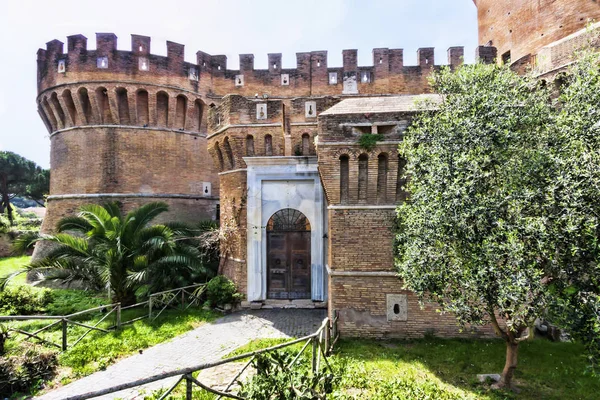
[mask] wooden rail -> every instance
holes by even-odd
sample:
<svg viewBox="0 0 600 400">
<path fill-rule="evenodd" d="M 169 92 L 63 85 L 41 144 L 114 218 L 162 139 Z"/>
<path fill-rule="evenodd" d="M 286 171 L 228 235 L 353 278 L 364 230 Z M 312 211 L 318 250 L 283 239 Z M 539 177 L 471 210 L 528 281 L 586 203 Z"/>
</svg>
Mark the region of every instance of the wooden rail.
<svg viewBox="0 0 600 400">
<path fill-rule="evenodd" d="M 0 316 L 0 321 L 54 321 L 49 324 L 33 332 L 28 332 L 22 329 L 8 327 L 10 331 L 26 336 L 25 340 L 34 339 L 42 343 L 59 348 L 63 351 L 78 344 L 93 330 L 105 333 L 119 329 L 124 325 L 130 324 L 139 320 L 147 318 L 153 321 L 169 306 L 174 307 L 178 304 L 181 309 L 187 309 L 194 304 L 200 305 L 200 298 L 204 291 L 206 284 L 197 284 L 151 294 L 149 300 L 124 307 L 119 303 L 104 305 L 62 316 L 33 315 L 29 316 Z M 126 321 L 122 321 L 122 311 L 148 305 L 148 313 Z M 57 325 L 61 325 L 61 343 L 56 343 L 40 336 L 41 333 L 49 331 Z M 93 325 L 75 321 L 74 318 L 99 311 L 105 314 Z M 71 343 L 68 342 L 68 324 L 88 329 Z M 114 314 L 114 325 L 104 328 L 98 326 L 110 316 Z M 153 318 L 152 310 L 153 304 L 163 307 Z"/>
<path fill-rule="evenodd" d="M 300 359 L 303 352 L 311 345 L 312 353 L 311 365 L 313 375 L 320 371 L 321 360 L 325 363 L 327 370 L 333 372 L 327 358 L 331 353 L 334 345 L 337 340 L 337 322 L 338 318 L 336 313 L 333 319 L 325 318 L 319 329 L 313 334 L 278 345 L 228 358 L 185 368 L 165 372 L 141 379 L 97 391 L 65 398 L 64 400 L 83 400 L 102 396 L 137 387 L 172 377 L 178 377 L 176 383 L 160 396 L 159 400 L 164 400 L 182 382 L 186 382 L 186 400 L 191 400 L 194 385 L 201 389 L 217 395 L 219 400 L 224 397 L 241 400 L 245 399 L 228 391 L 235 383 L 257 355 L 275 351 L 299 343 L 306 342 L 290 364 L 289 368 L 293 367 Z M 220 391 L 204 384 L 193 377 L 193 373 L 206 369 L 241 360 L 251 358 L 229 383 L 224 391 Z"/>
</svg>

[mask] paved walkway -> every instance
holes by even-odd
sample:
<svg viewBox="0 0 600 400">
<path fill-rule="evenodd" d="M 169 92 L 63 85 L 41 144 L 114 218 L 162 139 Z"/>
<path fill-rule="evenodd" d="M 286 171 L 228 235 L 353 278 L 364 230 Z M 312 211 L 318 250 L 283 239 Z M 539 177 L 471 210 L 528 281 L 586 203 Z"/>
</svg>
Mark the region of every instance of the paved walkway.
<svg viewBox="0 0 600 400">
<path fill-rule="evenodd" d="M 254 339 L 267 338 L 301 337 L 315 332 L 326 316 L 325 310 L 315 309 L 274 309 L 270 310 L 243 311 L 229 315 L 179 336 L 169 341 L 144 350 L 142 354 L 138 354 L 124 359 L 106 369 L 51 391 L 37 398 L 43 400 L 64 399 L 68 397 L 88 393 L 151 376 L 163 372 L 192 366 L 219 359 L 236 348 Z M 143 398 L 139 393 L 141 389 L 147 394 L 162 387 L 170 387 L 178 378 L 169 378 L 139 388 L 118 392 L 95 399 L 112 399 L 116 398 L 129 399 Z"/>
</svg>

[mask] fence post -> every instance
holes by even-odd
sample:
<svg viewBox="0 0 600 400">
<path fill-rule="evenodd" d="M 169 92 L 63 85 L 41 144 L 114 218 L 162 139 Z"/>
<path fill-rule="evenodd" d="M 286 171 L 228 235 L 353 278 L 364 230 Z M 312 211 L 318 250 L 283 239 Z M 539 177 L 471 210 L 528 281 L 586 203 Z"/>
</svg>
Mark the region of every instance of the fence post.
<svg viewBox="0 0 600 400">
<path fill-rule="evenodd" d="M 187 374 L 185 378 L 186 382 L 186 400 L 192 400 L 192 390 L 193 392 L 192 381 L 188 378 Z"/>
<path fill-rule="evenodd" d="M 152 303 L 153 297 L 151 294 L 149 297 L 149 313 L 148 318 L 151 319 L 152 317 Z"/>
<path fill-rule="evenodd" d="M 325 347 L 324 350 L 326 355 L 329 355 L 330 353 L 331 332 L 331 320 L 328 319 L 328 322 L 325 331 L 325 344 L 324 342 Z"/>
<path fill-rule="evenodd" d="M 121 303 L 119 302 L 116 307 L 116 328 L 119 329 L 120 329 L 121 325 Z"/>
<path fill-rule="evenodd" d="M 312 338 L 312 365 L 313 377 L 316 373 L 317 369 L 317 357 L 318 345 L 317 338 L 316 336 Z"/>
<path fill-rule="evenodd" d="M 62 321 L 62 351 L 66 351 L 68 346 L 67 332 L 67 328 L 68 324 L 67 319 L 63 318 Z"/>
</svg>

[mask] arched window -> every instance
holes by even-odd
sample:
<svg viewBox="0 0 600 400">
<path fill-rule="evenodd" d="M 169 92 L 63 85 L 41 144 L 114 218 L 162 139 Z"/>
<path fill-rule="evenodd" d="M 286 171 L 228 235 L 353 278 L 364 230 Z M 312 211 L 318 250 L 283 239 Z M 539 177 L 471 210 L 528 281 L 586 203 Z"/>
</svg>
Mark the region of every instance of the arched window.
<svg viewBox="0 0 600 400">
<path fill-rule="evenodd" d="M 386 202 L 387 196 L 387 185 L 388 163 L 388 157 L 386 153 L 381 153 L 378 157 L 378 165 L 377 188 L 377 202 L 381 204 Z"/>
<path fill-rule="evenodd" d="M 302 155 L 306 156 L 310 155 L 310 135 L 307 133 L 306 133 L 302 135 Z"/>
<path fill-rule="evenodd" d="M 265 155 L 268 156 L 272 156 L 273 154 L 272 136 L 268 134 L 265 137 Z"/>
<path fill-rule="evenodd" d="M 361 154 L 358 159 L 359 163 L 358 176 L 358 200 L 365 202 L 367 201 L 368 185 L 368 154 Z"/>
<path fill-rule="evenodd" d="M 79 100 L 82 108 L 83 116 L 85 119 L 84 123 L 91 124 L 92 122 L 92 108 L 91 103 L 89 97 L 88 90 L 82 86 L 78 91 Z"/>
<path fill-rule="evenodd" d="M 255 155 L 254 146 L 254 137 L 251 135 L 247 135 L 246 140 L 246 156 L 251 157 L 252 157 Z"/>
<path fill-rule="evenodd" d="M 340 203 L 344 204 L 348 203 L 349 197 L 349 155 L 342 155 L 339 157 L 340 165 Z"/>
<path fill-rule="evenodd" d="M 162 91 L 157 93 L 156 99 L 157 105 L 157 125 L 161 127 L 168 127 L 168 117 L 169 101 L 169 97 L 167 93 Z"/>
<path fill-rule="evenodd" d="M 56 92 L 53 92 L 51 96 L 51 102 L 54 108 L 54 109 L 58 115 L 62 127 L 65 127 L 65 115 L 63 110 L 58 99 Z"/>
<path fill-rule="evenodd" d="M 67 88 L 62 94 L 63 101 L 67 108 L 68 114 L 70 115 L 73 125 L 79 125 L 79 120 L 76 109 L 74 103 L 71 91 Z"/>
<path fill-rule="evenodd" d="M 266 231 L 290 231 L 294 232 L 303 231 L 311 231 L 311 226 L 307 217 L 300 211 L 291 208 L 287 208 L 278 211 L 272 215 L 267 224 Z"/>
<path fill-rule="evenodd" d="M 118 110 L 119 116 L 119 120 L 120 124 L 130 124 L 130 120 L 128 98 L 127 90 L 124 88 L 117 88 L 116 90 Z"/>
<path fill-rule="evenodd" d="M 398 154 L 398 170 L 397 174 L 396 195 L 396 200 L 397 202 L 401 201 L 405 201 L 407 197 L 407 193 L 405 189 L 405 184 L 406 186 L 407 179 L 403 177 L 405 173 L 406 160 Z"/>
<path fill-rule="evenodd" d="M 112 117 L 109 102 L 107 89 L 103 87 L 96 88 L 96 94 L 97 104 L 99 111 L 100 123 L 104 124 L 108 124 L 112 123 Z"/>
<path fill-rule="evenodd" d="M 202 127 L 202 123 L 204 107 L 204 103 L 200 100 L 198 98 L 195 102 L 195 116 L 196 120 L 195 129 L 198 131 L 200 131 Z"/>
<path fill-rule="evenodd" d="M 218 166 L 220 171 L 223 171 L 224 169 L 224 161 L 222 152 L 219 145 L 219 142 L 216 142 L 215 145 L 215 149 L 217 156 Z"/>
<path fill-rule="evenodd" d="M 223 144 L 229 168 L 233 169 L 235 166 L 235 162 L 231 146 L 227 137 L 223 140 Z"/>
<path fill-rule="evenodd" d="M 185 129 L 187 112 L 187 97 L 182 95 L 178 95 L 176 99 L 176 124 L 175 129 Z"/>
<path fill-rule="evenodd" d="M 50 107 L 50 106 L 46 96 L 43 100 L 42 103 L 43 109 L 44 109 L 51 124 L 52 131 L 56 131 L 58 128 L 57 122 L 55 116 Z"/>
<path fill-rule="evenodd" d="M 147 126 L 149 123 L 149 111 L 148 92 L 142 89 L 137 91 L 136 96 L 136 108 L 138 125 Z"/>
</svg>

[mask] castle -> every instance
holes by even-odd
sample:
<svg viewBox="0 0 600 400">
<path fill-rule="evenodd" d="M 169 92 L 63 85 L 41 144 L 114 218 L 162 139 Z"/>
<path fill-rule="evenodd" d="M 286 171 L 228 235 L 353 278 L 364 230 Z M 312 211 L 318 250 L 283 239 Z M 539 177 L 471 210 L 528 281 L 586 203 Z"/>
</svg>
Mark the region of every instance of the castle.
<svg viewBox="0 0 600 400">
<path fill-rule="evenodd" d="M 344 50 L 342 67 L 329 67 L 325 50 L 296 54 L 297 68 L 283 70 L 281 54 L 268 54 L 268 70 L 254 69 L 254 54 L 240 54 L 240 70 L 228 70 L 226 56 L 197 52 L 196 63 L 184 62 L 184 45 L 167 41 L 167 57 L 152 55 L 150 37 L 131 35 L 131 51 L 119 51 L 115 34 L 97 33 L 95 50 L 87 50 L 87 38 L 81 35 L 68 36 L 66 54 L 63 43 L 55 39 L 38 51 L 38 111 L 51 136 L 51 186 L 43 232 L 51 232 L 60 218 L 76 212 L 81 204 L 118 200 L 126 210 L 156 199 L 168 203 L 171 211 L 164 218 L 191 222 L 215 218 L 233 234 L 222 250 L 223 273 L 234 280 L 245 297 L 245 307 L 325 307 L 340 314 L 339 329 L 343 335 L 378 337 L 417 337 L 429 332 L 448 337 L 461 334 L 452 315 L 440 315 L 431 304 L 422 309 L 413 294 L 402 289 L 393 267 L 393 224 L 396 205 L 407 198 L 402 177 L 405 163 L 396 149 L 416 112 L 414 101 L 419 98 L 432 98 L 426 77 L 441 66 L 435 63 L 434 48 L 418 49 L 418 65 L 404 65 L 402 49 L 374 48 L 372 66 L 358 66 L 356 50 Z M 571 62 L 573 51 L 586 43 L 589 19 L 600 19 L 600 6 L 596 0 L 526 0 L 516 1 L 474 0 L 478 9 L 479 43 L 475 57 L 483 62 L 510 63 L 518 72 L 532 67 L 542 79 L 552 79 Z M 461 64 L 464 52 L 460 46 L 448 49 L 448 63 L 452 69 Z M 381 135 L 374 146 L 365 146 L 361 137 L 371 134 Z M 485 326 L 478 333 L 491 334 Z"/>
</svg>

